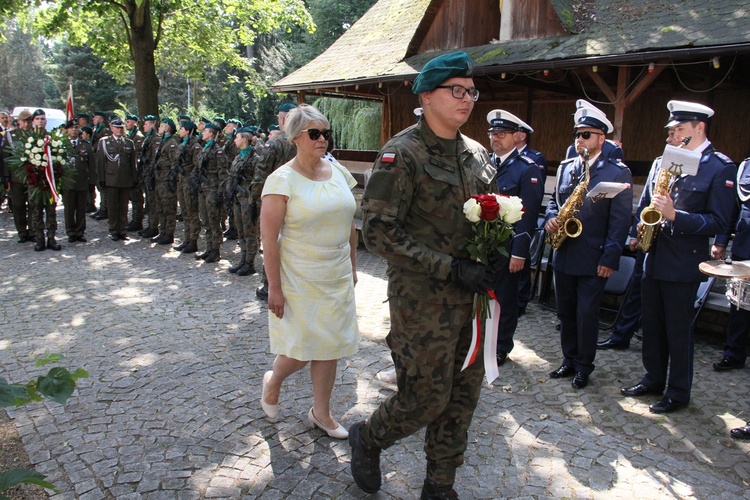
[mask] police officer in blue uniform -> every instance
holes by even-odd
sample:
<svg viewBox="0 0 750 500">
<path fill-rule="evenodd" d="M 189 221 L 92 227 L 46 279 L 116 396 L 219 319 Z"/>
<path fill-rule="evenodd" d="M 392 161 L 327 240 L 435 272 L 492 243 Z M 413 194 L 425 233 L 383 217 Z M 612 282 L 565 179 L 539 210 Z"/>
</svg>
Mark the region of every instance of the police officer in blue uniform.
<svg viewBox="0 0 750 500">
<path fill-rule="evenodd" d="M 497 194 L 520 197 L 525 209 L 522 219 L 514 225 L 514 236 L 509 249 L 510 259 L 508 265 L 501 268 L 496 275 L 495 292 L 501 306 L 501 314 L 499 320 L 497 350 L 497 362 L 499 366 L 504 364 L 514 345 L 513 338 L 518 322 L 518 303 L 517 298 L 520 273 L 529 269 L 529 249 L 532 236 L 536 228 L 538 208 L 541 204 L 543 193 L 543 183 L 538 165 L 530 158 L 520 154 L 516 147 L 515 135 L 520 134 L 521 120 L 509 112 L 498 109 L 490 112 L 487 116 L 489 127 L 488 134 L 493 152 L 490 159 L 497 170 L 496 182 Z"/>
<path fill-rule="evenodd" d="M 675 139 L 691 138 L 685 149 L 698 152 L 702 155 L 696 176 L 682 175 L 675 180 L 670 194 L 650 196 L 651 190 L 644 190 L 639 206 L 638 213 L 651 203 L 661 212 L 665 220 L 645 259 L 645 272 L 642 284 L 643 362 L 646 373 L 638 384 L 620 390 L 624 396 L 662 395 L 666 385 L 666 393 L 658 402 L 649 406 L 652 413 L 669 413 L 687 406 L 690 399 L 693 371 L 693 333 L 691 325 L 694 314 L 693 307 L 699 284 L 707 278 L 699 270 L 699 263 L 709 259 L 709 237 L 726 233 L 730 226 L 736 203 L 735 186 L 736 168 L 732 160 L 715 150 L 707 137 L 707 121 L 714 113 L 712 109 L 700 104 L 682 101 L 670 101 L 667 106 L 670 113 L 669 127 L 675 127 Z"/>
<path fill-rule="evenodd" d="M 624 155 L 622 148 L 618 143 L 612 140 L 606 139 L 601 148 L 603 156 L 615 160 L 623 161 Z M 594 109 L 604 113 L 592 104 L 584 100 L 580 99 L 576 101 L 576 111 L 583 108 Z M 578 156 L 575 143 L 568 147 L 565 157 L 566 159 L 575 158 Z"/>
<path fill-rule="evenodd" d="M 547 162 L 545 156 L 540 152 L 532 148 L 528 145 L 528 136 L 534 132 L 533 128 L 527 123 L 519 119 L 519 128 L 518 133 L 514 133 L 515 145 L 520 154 L 532 159 L 536 163 L 540 170 L 542 185 L 542 192 L 543 190 L 547 175 Z"/>
<path fill-rule="evenodd" d="M 557 219 L 560 211 L 570 209 L 564 206 L 579 183 L 585 178 L 586 163 L 584 157 L 587 149 L 589 157 L 589 192 L 601 182 L 623 183 L 628 186 L 613 197 L 595 201 L 585 196 L 576 217 L 583 228 L 578 238 L 566 237 L 554 254 L 553 261 L 557 315 L 561 322 L 560 330 L 563 361 L 558 369 L 550 373 L 551 378 L 573 377 L 573 388 L 584 388 L 593 370 L 599 326 L 599 309 L 606 279 L 618 269 L 619 261 L 631 222 L 632 202 L 632 179 L 630 170 L 622 163 L 605 156 L 602 150 L 606 135 L 614 130 L 612 124 L 599 109 L 582 107 L 575 113 L 575 143 L 579 156 L 562 162 L 558 169 L 555 192 L 547 207 L 545 227 L 548 234 L 557 234 L 563 223 Z"/>
<path fill-rule="evenodd" d="M 729 320 L 726 343 L 721 361 L 713 364 L 713 368 L 717 371 L 725 371 L 737 369 L 744 367 L 747 356 L 748 337 L 750 333 L 750 310 L 738 308 L 733 303 L 730 307 Z M 738 219 L 734 227 L 735 235 L 731 249 L 731 256 L 733 261 L 742 261 L 750 259 L 750 157 L 740 164 L 737 177 L 737 193 L 741 204 Z M 728 233 L 717 236 L 712 252 L 712 259 L 724 259 L 726 255 L 726 247 L 729 237 Z"/>
</svg>

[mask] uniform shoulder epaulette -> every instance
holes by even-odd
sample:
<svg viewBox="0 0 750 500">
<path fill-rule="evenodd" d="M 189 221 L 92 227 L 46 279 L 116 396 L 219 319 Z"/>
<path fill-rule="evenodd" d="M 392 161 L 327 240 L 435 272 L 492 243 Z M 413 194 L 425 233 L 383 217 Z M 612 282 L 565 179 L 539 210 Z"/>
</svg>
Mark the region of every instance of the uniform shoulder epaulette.
<svg viewBox="0 0 750 500">
<path fill-rule="evenodd" d="M 713 155 L 720 159 L 723 163 L 728 164 L 733 164 L 734 162 L 729 157 L 722 153 L 718 151 L 713 151 Z"/>
<path fill-rule="evenodd" d="M 626 164 L 621 161 L 620 159 L 616 159 L 610 158 L 608 156 L 607 160 L 608 160 L 613 164 L 622 169 L 628 168 Z"/>
<path fill-rule="evenodd" d="M 531 158 L 523 154 L 519 154 L 513 159 L 518 160 L 519 160 L 527 164 L 528 165 L 536 165 L 536 162 Z"/>
<path fill-rule="evenodd" d="M 564 164 L 566 164 L 574 162 L 578 156 L 574 156 L 574 157 L 562 160 L 560 163 L 561 167 Z"/>
</svg>

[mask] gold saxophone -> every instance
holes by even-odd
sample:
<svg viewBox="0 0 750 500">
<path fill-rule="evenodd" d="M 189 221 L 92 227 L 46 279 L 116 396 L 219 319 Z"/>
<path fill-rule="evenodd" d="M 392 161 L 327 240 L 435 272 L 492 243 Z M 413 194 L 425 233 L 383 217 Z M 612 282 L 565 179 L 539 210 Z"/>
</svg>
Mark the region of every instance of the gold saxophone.
<svg viewBox="0 0 750 500">
<path fill-rule="evenodd" d="M 582 233 L 582 224 L 576 216 L 584 202 L 590 178 L 589 173 L 589 150 L 584 148 L 583 156 L 585 169 L 584 181 L 576 186 L 571 195 L 566 201 L 560 210 L 557 219 L 559 227 L 557 233 L 549 233 L 547 237 L 547 243 L 551 245 L 554 249 L 558 249 L 567 237 L 576 238 Z"/>
<path fill-rule="evenodd" d="M 652 195 L 652 200 L 649 206 L 643 209 L 637 229 L 637 248 L 645 252 L 649 251 L 658 233 L 664 219 L 662 213 L 653 205 L 653 197 L 659 195 L 665 195 L 669 194 L 671 184 L 675 174 L 665 168 L 660 168 L 658 172 Z M 686 137 L 681 140 L 680 148 L 686 146 L 690 141 L 692 137 Z"/>
</svg>

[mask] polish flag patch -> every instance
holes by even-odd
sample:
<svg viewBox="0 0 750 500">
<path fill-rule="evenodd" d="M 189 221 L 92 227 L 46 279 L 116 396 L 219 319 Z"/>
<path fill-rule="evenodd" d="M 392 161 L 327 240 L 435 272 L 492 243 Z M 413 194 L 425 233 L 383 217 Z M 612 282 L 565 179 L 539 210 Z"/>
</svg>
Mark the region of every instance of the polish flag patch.
<svg viewBox="0 0 750 500">
<path fill-rule="evenodd" d="M 393 163 L 395 160 L 396 153 L 384 153 L 381 157 L 381 162 L 386 163 Z"/>
<path fill-rule="evenodd" d="M 538 179 L 536 178 L 531 178 L 531 183 L 534 184 L 538 184 Z"/>
<path fill-rule="evenodd" d="M 726 184 L 725 182 L 726 187 L 733 188 L 734 186 L 734 181 L 730 180 L 726 180 Z"/>
</svg>

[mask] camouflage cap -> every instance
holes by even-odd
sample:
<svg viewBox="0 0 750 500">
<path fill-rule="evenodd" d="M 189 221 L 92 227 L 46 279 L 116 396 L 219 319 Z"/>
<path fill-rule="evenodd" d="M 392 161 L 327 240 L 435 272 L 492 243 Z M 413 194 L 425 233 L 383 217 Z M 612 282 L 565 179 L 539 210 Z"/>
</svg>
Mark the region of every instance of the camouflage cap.
<svg viewBox="0 0 750 500">
<path fill-rule="evenodd" d="M 459 77 L 471 77 L 473 74 L 473 62 L 470 56 L 464 52 L 460 51 L 439 56 L 429 61 L 422 69 L 414 81 L 412 89 L 413 93 L 416 94 L 433 90 L 450 78 Z"/>
</svg>

